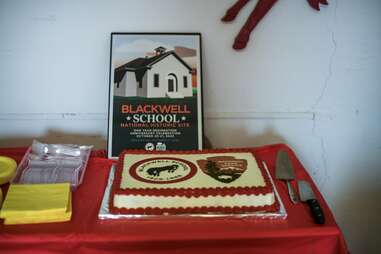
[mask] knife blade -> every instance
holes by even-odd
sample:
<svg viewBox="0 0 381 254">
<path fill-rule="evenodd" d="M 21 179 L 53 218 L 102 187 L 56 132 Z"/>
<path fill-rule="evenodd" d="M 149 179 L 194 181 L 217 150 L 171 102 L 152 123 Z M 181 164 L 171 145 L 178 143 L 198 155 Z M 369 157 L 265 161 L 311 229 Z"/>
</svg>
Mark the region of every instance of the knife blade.
<svg viewBox="0 0 381 254">
<path fill-rule="evenodd" d="M 296 205 L 299 201 L 295 191 L 291 184 L 290 180 L 291 181 L 295 179 L 294 170 L 290 159 L 286 150 L 279 150 L 277 154 L 276 165 L 276 179 L 286 181 L 288 190 L 288 193 L 292 203 Z"/>
<path fill-rule="evenodd" d="M 312 215 L 316 224 L 324 224 L 325 222 L 325 217 L 322 209 L 319 203 L 316 198 L 314 193 L 308 181 L 300 180 L 298 182 L 298 187 L 299 191 L 300 199 L 303 202 L 307 202 L 307 203 L 310 208 Z"/>
</svg>

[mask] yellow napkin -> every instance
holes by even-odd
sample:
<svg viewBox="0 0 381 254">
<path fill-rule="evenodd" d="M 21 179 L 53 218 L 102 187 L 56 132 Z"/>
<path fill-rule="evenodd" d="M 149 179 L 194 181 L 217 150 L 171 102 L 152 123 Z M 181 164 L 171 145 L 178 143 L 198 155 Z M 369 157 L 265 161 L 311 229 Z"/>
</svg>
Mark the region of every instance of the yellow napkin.
<svg viewBox="0 0 381 254">
<path fill-rule="evenodd" d="M 71 218 L 72 213 L 71 198 L 71 194 L 70 194 L 68 210 L 63 213 L 55 213 L 49 214 L 42 216 L 22 217 L 23 218 L 17 217 L 7 217 L 4 222 L 4 224 L 8 225 L 15 224 L 26 224 L 45 223 L 60 222 L 69 221 Z"/>
<path fill-rule="evenodd" d="M 0 212 L 0 217 L 5 219 L 4 224 L 22 224 L 35 223 L 58 222 L 71 220 L 71 200 L 70 183 L 61 183 L 59 184 L 14 184 L 10 185 L 9 189 L 2 208 Z"/>
</svg>

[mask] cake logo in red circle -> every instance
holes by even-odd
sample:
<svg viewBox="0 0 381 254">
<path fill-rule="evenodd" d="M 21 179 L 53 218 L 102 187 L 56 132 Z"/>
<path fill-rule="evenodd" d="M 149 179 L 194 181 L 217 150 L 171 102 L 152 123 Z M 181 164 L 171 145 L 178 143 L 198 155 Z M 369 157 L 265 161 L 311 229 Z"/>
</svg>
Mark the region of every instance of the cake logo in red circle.
<svg viewBox="0 0 381 254">
<path fill-rule="evenodd" d="M 136 180 L 148 183 L 161 184 L 166 184 L 175 183 L 187 180 L 191 178 L 196 174 L 197 170 L 196 165 L 189 161 L 183 159 L 168 157 L 156 157 L 136 162 L 130 169 L 130 175 Z"/>
</svg>

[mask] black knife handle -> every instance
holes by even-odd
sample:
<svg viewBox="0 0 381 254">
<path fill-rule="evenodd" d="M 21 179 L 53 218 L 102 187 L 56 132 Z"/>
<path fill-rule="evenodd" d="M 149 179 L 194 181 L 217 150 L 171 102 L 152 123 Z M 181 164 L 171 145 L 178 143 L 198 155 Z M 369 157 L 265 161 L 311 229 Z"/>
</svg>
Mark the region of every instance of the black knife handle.
<svg viewBox="0 0 381 254">
<path fill-rule="evenodd" d="M 307 202 L 310 208 L 312 215 L 314 219 L 315 223 L 320 224 L 324 224 L 325 222 L 325 217 L 322 209 L 319 203 L 316 199 L 309 199 L 311 200 L 307 200 Z"/>
</svg>

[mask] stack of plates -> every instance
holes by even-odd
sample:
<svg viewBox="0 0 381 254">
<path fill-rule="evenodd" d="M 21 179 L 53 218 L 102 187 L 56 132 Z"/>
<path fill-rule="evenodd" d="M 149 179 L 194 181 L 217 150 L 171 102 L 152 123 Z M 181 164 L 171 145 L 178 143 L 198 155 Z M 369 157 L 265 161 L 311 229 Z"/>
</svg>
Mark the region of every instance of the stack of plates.
<svg viewBox="0 0 381 254">
<path fill-rule="evenodd" d="M 2 156 L 0 156 L 0 185 L 4 184 L 10 181 L 12 178 L 15 172 L 17 166 L 16 162 L 12 159 L 8 157 Z"/>
<path fill-rule="evenodd" d="M 12 178 L 16 170 L 17 165 L 15 161 L 12 159 L 8 157 L 2 156 L 0 156 L 0 185 L 4 184 L 10 181 Z M 3 196 L 3 194 L 1 188 L 0 189 L 0 207 L 1 207 Z"/>
</svg>

